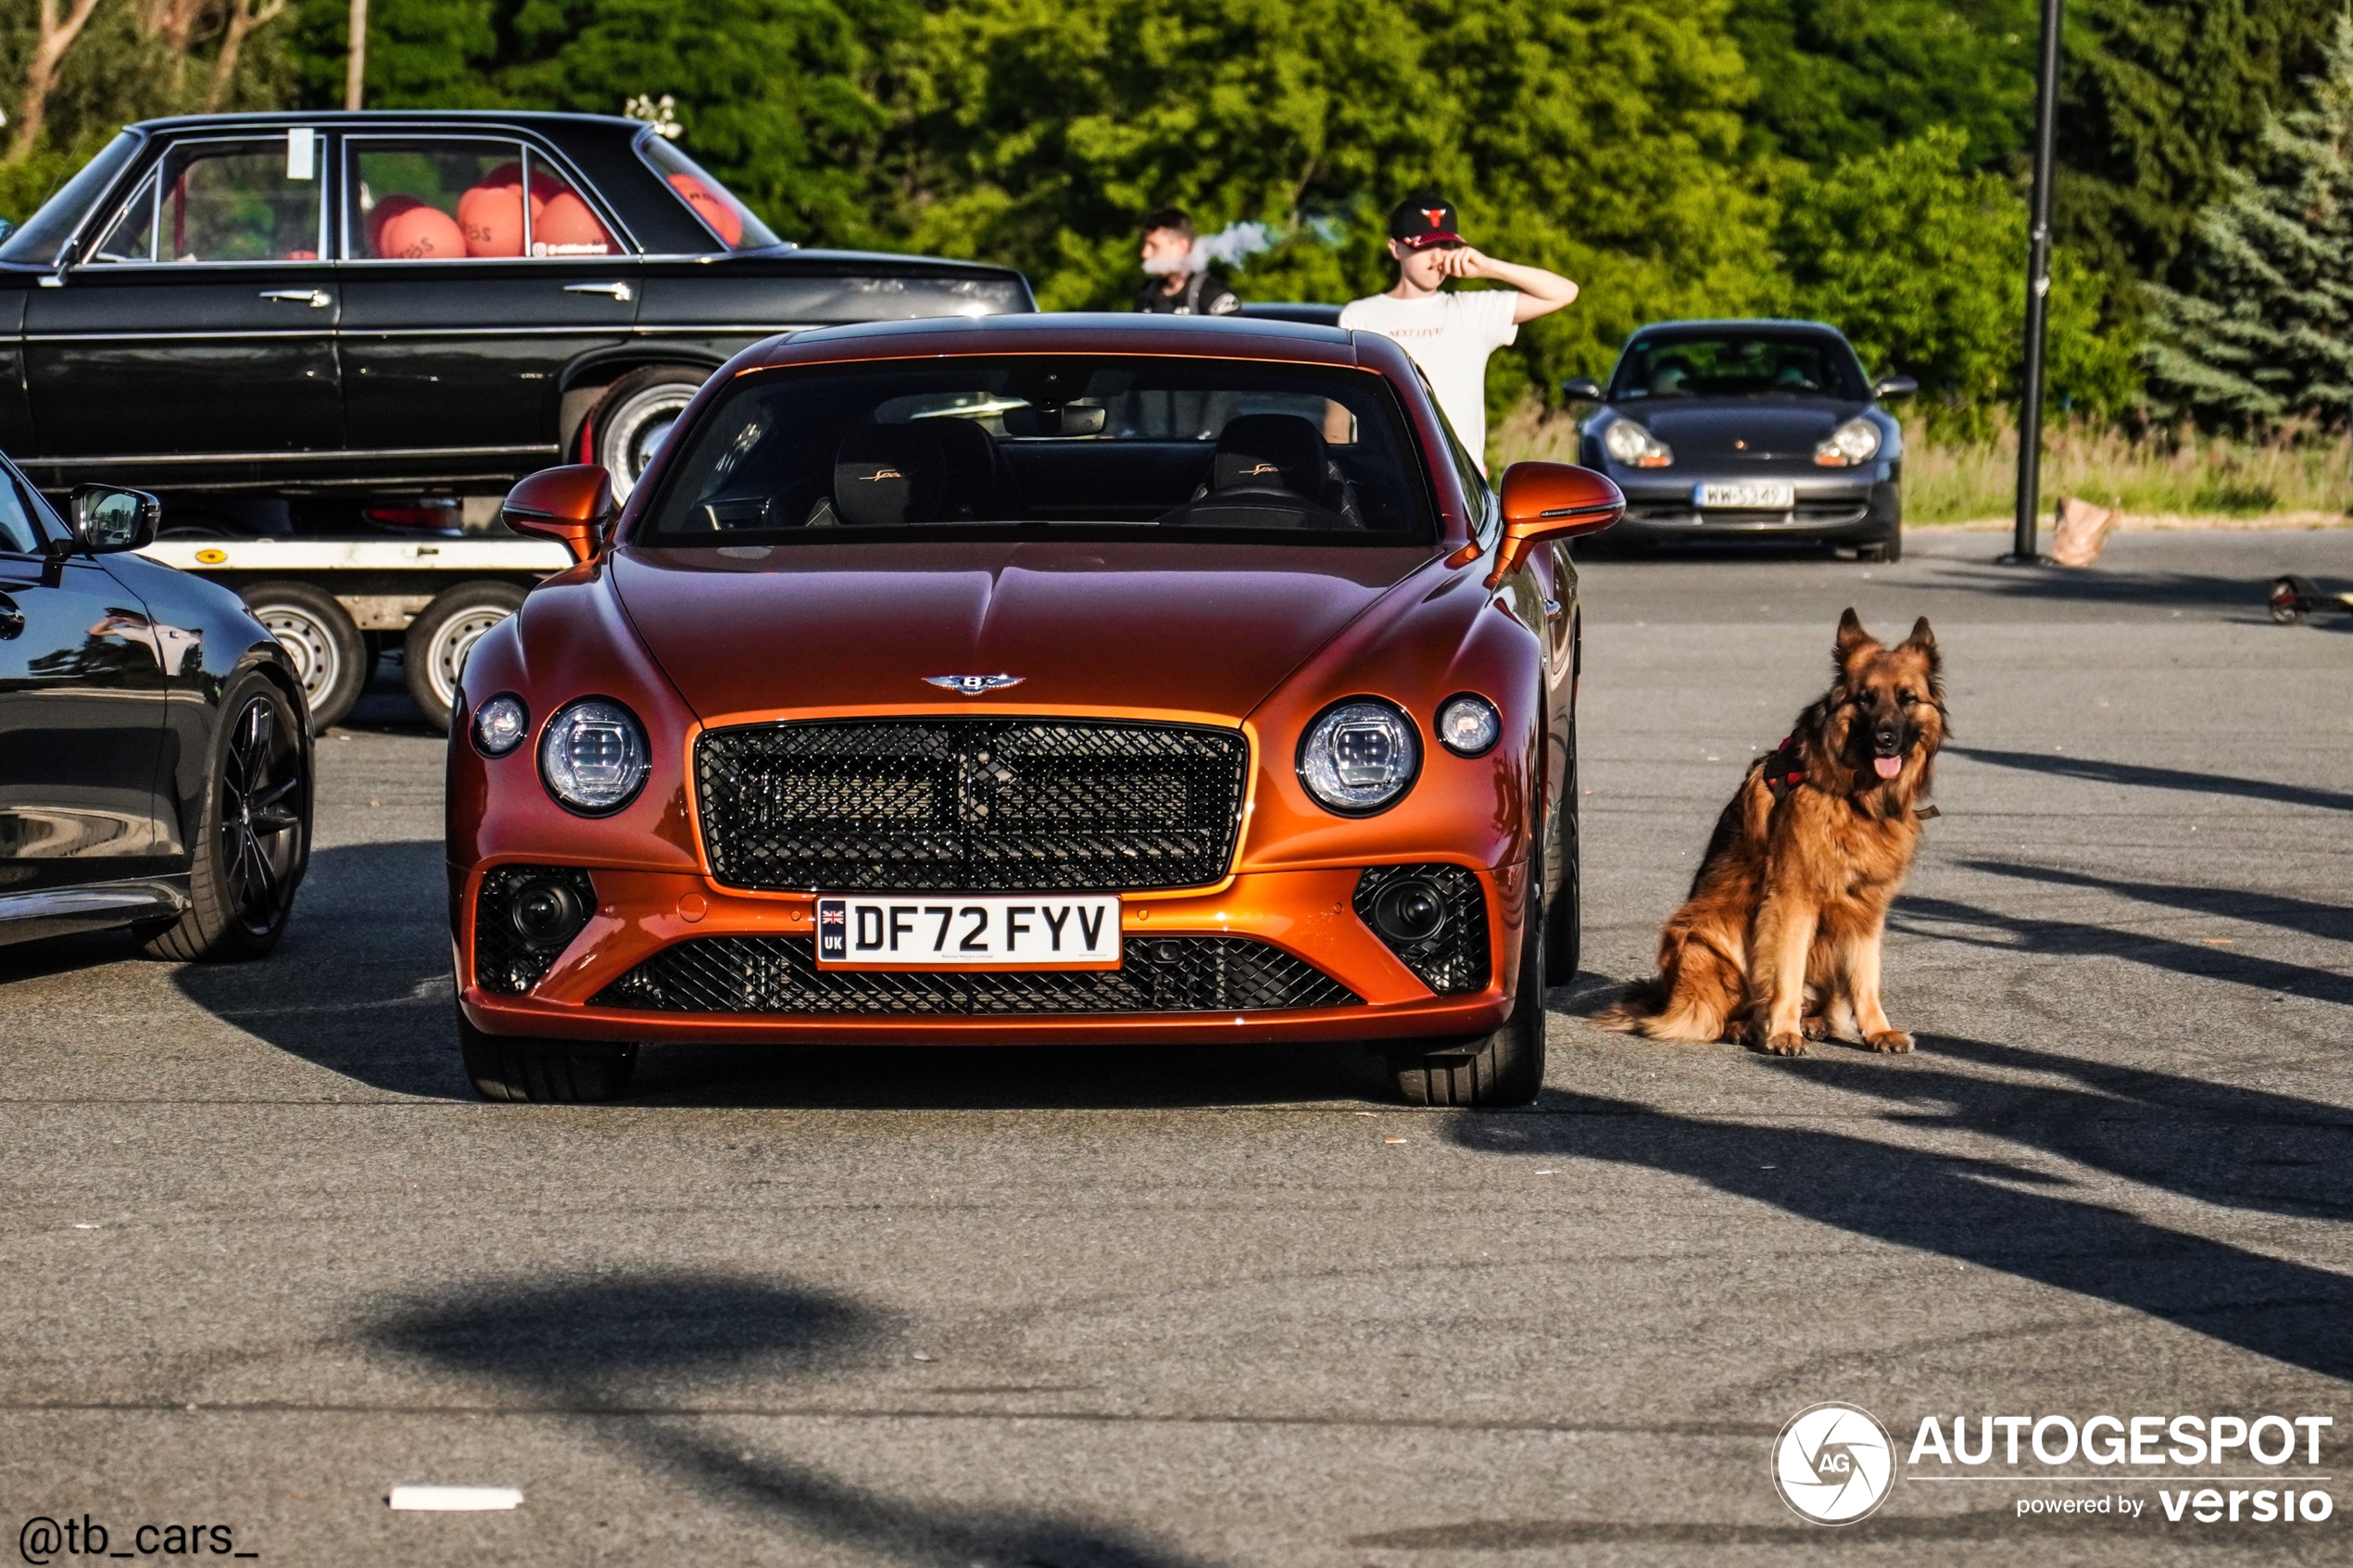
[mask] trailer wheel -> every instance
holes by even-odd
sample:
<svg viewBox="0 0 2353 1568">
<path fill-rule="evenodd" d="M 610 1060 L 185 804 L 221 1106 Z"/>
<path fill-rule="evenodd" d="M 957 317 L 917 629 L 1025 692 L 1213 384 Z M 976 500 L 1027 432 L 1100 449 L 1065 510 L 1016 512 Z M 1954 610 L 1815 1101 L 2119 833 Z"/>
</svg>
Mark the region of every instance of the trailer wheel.
<svg viewBox="0 0 2353 1568">
<path fill-rule="evenodd" d="M 411 621 L 403 651 L 408 690 L 430 723 L 447 730 L 464 665 L 479 638 L 517 611 L 525 597 L 523 590 L 502 583 L 476 582 L 459 584 L 441 593 Z"/>
<path fill-rule="evenodd" d="M 584 461 L 593 460 L 610 471 L 616 503 L 625 501 L 688 403 L 707 378 L 707 371 L 686 366 L 653 366 L 634 371 L 614 382 L 592 410 L 585 423 Z"/>
<path fill-rule="evenodd" d="M 305 692 L 313 734 L 321 734 L 346 717 L 359 699 L 373 670 L 366 639 L 334 596 L 310 584 L 290 581 L 268 581 L 245 585 L 240 594 L 254 614 L 289 653 Z"/>
</svg>

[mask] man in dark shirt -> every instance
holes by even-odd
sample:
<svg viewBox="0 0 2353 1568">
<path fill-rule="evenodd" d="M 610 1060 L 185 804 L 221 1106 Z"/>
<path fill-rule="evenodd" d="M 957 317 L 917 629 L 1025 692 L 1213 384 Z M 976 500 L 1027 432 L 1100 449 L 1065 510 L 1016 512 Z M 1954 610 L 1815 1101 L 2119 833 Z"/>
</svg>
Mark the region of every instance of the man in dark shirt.
<svg viewBox="0 0 2353 1568">
<path fill-rule="evenodd" d="M 1234 292 L 1191 257 L 1195 231 L 1190 220 L 1183 210 L 1169 206 L 1151 212 L 1142 224 L 1140 257 L 1147 276 L 1139 290 L 1136 307 L 1139 312 L 1231 316 L 1240 308 Z"/>
</svg>

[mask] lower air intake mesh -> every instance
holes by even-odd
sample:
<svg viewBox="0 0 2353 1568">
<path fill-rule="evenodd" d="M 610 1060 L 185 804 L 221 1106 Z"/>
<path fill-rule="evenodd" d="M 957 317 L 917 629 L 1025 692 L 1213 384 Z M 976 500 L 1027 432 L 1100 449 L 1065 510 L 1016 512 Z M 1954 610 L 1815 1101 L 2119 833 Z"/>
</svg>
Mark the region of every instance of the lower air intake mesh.
<svg viewBox="0 0 2353 1568">
<path fill-rule="evenodd" d="M 1277 1011 L 1361 1005 L 1362 998 L 1315 968 L 1271 945 L 1239 937 L 1128 937 L 1120 970 L 964 972 L 818 970 L 813 937 L 699 937 L 677 943 L 638 964 L 594 997 L 593 1007 L 690 1013 L 923 1015 L 1038 1015 Z"/>
</svg>

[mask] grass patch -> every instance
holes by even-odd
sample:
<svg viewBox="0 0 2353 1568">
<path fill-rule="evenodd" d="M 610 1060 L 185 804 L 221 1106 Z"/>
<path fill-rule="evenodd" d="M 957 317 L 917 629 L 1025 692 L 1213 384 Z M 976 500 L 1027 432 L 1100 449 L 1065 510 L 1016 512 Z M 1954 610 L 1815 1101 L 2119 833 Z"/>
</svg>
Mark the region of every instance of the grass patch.
<svg viewBox="0 0 2353 1568">
<path fill-rule="evenodd" d="M 2046 508 L 2059 495 L 2072 495 L 2133 514 L 2241 518 L 2284 512 L 2346 512 L 2353 499 L 2353 434 L 2291 436 L 2259 444 L 2180 432 L 2134 436 L 2103 426 L 2070 421 L 2046 427 L 2042 488 Z M 2018 443 L 2013 428 L 1981 442 L 1939 442 L 1909 432 L 1904 476 L 1906 521 L 1927 524 L 2007 517 L 2014 508 Z M 1579 449 L 1576 420 L 1529 402 L 1516 409 L 1495 428 L 1491 448 L 1499 467 L 1521 460 L 1576 461 Z"/>
</svg>

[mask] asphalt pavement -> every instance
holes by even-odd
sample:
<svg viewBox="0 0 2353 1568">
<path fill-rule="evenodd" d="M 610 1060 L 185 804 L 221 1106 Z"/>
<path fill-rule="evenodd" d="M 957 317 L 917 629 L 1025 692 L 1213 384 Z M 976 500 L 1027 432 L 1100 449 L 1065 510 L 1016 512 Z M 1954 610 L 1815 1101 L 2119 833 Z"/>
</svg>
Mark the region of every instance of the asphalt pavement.
<svg viewBox="0 0 2353 1568">
<path fill-rule="evenodd" d="M 466 1093 L 450 1033 L 438 741 L 388 694 L 321 743 L 318 855 L 283 947 L 251 967 L 172 967 L 103 935 L 0 950 L 0 1502 L 7 1519 L 98 1524 L 113 1554 L 145 1549 L 142 1524 L 222 1525 L 262 1563 L 865 1563 L 1141 1567 L 1788 1562 L 1822 1552 L 1906 1562 L 2347 1561 L 2353 1411 L 2353 620 L 2277 628 L 2261 599 L 2281 569 L 2353 587 L 2353 532 L 2121 535 L 2086 572 L 1995 567 L 1996 536 L 1914 531 L 1910 559 L 1890 567 L 1778 555 L 1592 562 L 1587 572 L 1583 713 L 1586 972 L 1552 995 L 1549 1086 L 1531 1110 L 1479 1115 L 1392 1107 L 1358 1050 L 657 1051 L 633 1101 L 611 1108 L 491 1106 Z M 1831 1043 L 1796 1060 L 1605 1035 L 1583 1018 L 1640 972 L 1739 771 L 1826 683 L 1832 625 L 1848 603 L 1890 638 L 1928 614 L 1945 651 L 1953 726 L 1925 850 L 1891 923 L 1885 991 L 1919 1050 L 1893 1059 Z M 1834 1399 L 1869 1410 L 1907 1456 L 1923 1418 L 1987 1417 L 2330 1417 L 2314 1463 L 1907 1463 L 1870 1517 L 1835 1530 L 1805 1522 L 1775 1492 L 1776 1433 L 1803 1408 Z M 2335 1509 L 2324 1522 L 2169 1521 L 2159 1500 L 2208 1477 L 2286 1476 Z M 387 1490 L 412 1482 L 521 1487 L 507 1512 L 394 1512 Z M 2019 1514 L 2066 1499 L 2108 1500 L 2108 1512 Z"/>
</svg>

